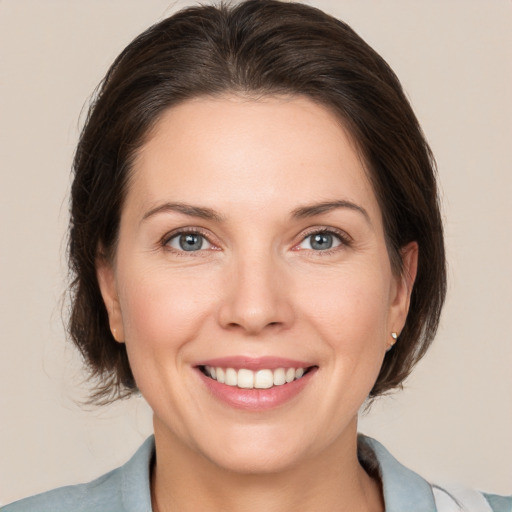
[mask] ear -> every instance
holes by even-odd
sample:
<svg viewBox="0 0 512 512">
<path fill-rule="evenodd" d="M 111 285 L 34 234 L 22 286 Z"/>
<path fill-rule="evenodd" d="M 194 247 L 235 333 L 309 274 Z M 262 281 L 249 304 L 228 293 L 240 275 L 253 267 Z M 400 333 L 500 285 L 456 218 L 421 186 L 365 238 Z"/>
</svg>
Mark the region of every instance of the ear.
<svg viewBox="0 0 512 512">
<path fill-rule="evenodd" d="M 396 285 L 392 293 L 391 302 L 391 308 L 389 332 L 395 332 L 399 335 L 405 324 L 409 308 L 411 296 L 417 272 L 418 262 L 418 256 L 419 250 L 417 242 L 410 242 L 399 251 L 402 259 L 402 275 L 396 276 L 395 281 Z"/>
<path fill-rule="evenodd" d="M 105 306 L 108 313 L 110 329 L 115 340 L 120 343 L 124 342 L 124 329 L 115 275 L 115 271 L 112 263 L 104 256 L 98 256 L 96 263 L 96 270 L 98 282 Z"/>
</svg>

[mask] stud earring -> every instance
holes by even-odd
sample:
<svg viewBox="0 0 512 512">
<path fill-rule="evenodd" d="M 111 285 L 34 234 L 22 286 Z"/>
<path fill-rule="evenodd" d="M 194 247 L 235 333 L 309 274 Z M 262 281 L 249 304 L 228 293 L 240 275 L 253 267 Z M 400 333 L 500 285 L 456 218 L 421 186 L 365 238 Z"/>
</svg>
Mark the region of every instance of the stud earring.
<svg viewBox="0 0 512 512">
<path fill-rule="evenodd" d="M 398 337 L 398 334 L 395 332 L 391 332 L 391 337 L 393 341 L 389 343 L 387 350 L 387 351 L 391 350 L 394 345 L 397 341 Z"/>
</svg>

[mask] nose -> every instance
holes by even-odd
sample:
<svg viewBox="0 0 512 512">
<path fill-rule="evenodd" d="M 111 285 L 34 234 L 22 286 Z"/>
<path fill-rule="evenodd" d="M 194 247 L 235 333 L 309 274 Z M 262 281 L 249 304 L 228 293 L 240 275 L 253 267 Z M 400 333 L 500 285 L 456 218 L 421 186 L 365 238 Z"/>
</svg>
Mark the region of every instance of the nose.
<svg viewBox="0 0 512 512">
<path fill-rule="evenodd" d="M 224 298 L 218 311 L 219 322 L 224 329 L 239 330 L 247 335 L 257 335 L 269 329 L 275 330 L 289 328 L 294 320 L 294 312 L 291 301 L 291 289 L 284 269 L 269 256 L 261 256 L 257 258 L 244 259 L 233 265 L 228 274 Z"/>
</svg>

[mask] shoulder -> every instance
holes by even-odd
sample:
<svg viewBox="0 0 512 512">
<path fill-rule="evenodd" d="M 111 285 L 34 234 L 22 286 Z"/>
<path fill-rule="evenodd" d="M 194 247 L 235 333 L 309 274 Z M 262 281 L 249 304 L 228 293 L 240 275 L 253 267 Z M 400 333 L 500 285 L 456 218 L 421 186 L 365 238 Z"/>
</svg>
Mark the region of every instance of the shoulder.
<svg viewBox="0 0 512 512">
<path fill-rule="evenodd" d="M 508 496 L 504 496 L 486 493 L 483 493 L 491 508 L 493 512 L 512 512 L 512 495 Z"/>
<path fill-rule="evenodd" d="M 400 464 L 380 443 L 368 437 L 360 435 L 358 439 L 359 456 L 363 466 L 378 474 L 382 484 L 386 510 L 392 510 L 398 512 L 406 512 L 412 510 L 416 512 L 512 512 L 512 496 L 498 496 L 460 487 L 443 487 L 431 484 L 416 473 Z"/>
<path fill-rule="evenodd" d="M 473 512 L 512 512 L 512 496 L 501 496 L 482 492 L 472 489 L 459 486 L 449 486 L 447 487 L 433 486 L 433 491 L 438 512 L 458 512 L 462 511 Z"/>
<path fill-rule="evenodd" d="M 56 512 L 73 510 L 77 511 L 94 510 L 102 510 L 102 508 L 93 508 L 99 505 L 115 512 L 122 510 L 119 506 L 120 501 L 121 481 L 121 470 L 119 468 L 89 483 L 77 485 L 62 487 L 15 502 L 1 509 L 1 512 L 26 512 L 30 511 L 39 512 Z"/>
<path fill-rule="evenodd" d="M 154 440 L 151 436 L 146 441 L 126 464 L 88 483 L 63 487 L 59 488 L 18 501 L 1 508 L 0 512 L 68 512 L 72 510 L 76 512 L 104 511 L 113 512 L 151 512 L 151 503 L 149 481 L 150 464 L 154 451 Z"/>
</svg>

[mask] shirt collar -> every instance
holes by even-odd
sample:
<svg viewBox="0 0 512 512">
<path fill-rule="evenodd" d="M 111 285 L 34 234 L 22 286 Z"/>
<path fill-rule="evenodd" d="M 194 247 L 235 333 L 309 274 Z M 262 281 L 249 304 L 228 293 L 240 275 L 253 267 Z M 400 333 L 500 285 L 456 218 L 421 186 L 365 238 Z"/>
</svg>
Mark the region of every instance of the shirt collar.
<svg viewBox="0 0 512 512">
<path fill-rule="evenodd" d="M 358 437 L 358 444 L 361 453 L 372 454 L 374 461 L 366 461 L 371 464 L 376 462 L 382 483 L 386 512 L 393 512 L 435 512 L 436 508 L 433 493 L 430 484 L 417 474 L 402 465 L 377 441 L 361 434 Z M 152 512 L 150 489 L 150 475 L 152 460 L 155 453 L 155 445 L 154 436 L 150 436 L 127 463 L 122 468 L 122 486 L 123 506 L 127 512 Z"/>
<path fill-rule="evenodd" d="M 122 493 L 123 509 L 127 512 L 152 512 L 150 485 L 150 475 L 152 462 L 155 452 L 155 443 L 153 435 L 147 439 L 127 463 L 121 468 L 122 472 Z"/>
<path fill-rule="evenodd" d="M 385 510 L 391 512 L 409 512 L 413 510 L 416 512 L 436 512 L 436 507 L 434 497 L 431 485 L 416 473 L 408 469 L 401 464 L 376 440 L 360 434 L 358 437 L 358 444 L 360 448 L 369 448 L 369 450 L 359 450 L 372 453 L 378 466 L 378 470 L 382 483 L 385 505 Z"/>
</svg>

